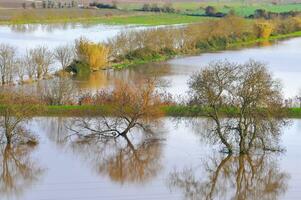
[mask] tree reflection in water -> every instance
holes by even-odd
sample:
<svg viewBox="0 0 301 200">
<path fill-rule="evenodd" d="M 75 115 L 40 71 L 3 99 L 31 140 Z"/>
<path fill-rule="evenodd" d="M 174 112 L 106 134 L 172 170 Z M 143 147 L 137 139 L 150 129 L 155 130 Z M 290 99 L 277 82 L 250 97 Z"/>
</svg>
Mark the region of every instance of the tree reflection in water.
<svg viewBox="0 0 301 200">
<path fill-rule="evenodd" d="M 34 145 L 21 145 L 23 144 L 15 145 L 6 145 L 2 144 L 0 147 L 0 191 L 0 196 L 12 197 L 12 196 L 16 197 L 20 197 L 29 187 L 39 180 L 44 171 L 44 170 L 37 165 L 37 163 L 31 160 L 31 154 L 35 147 Z"/>
<path fill-rule="evenodd" d="M 112 140 L 92 141 L 81 143 L 76 143 L 72 145 L 73 149 L 76 153 L 81 153 L 84 158 L 88 161 L 99 174 L 105 174 L 109 176 L 111 180 L 120 183 L 143 183 L 150 180 L 155 177 L 162 166 L 161 161 L 162 141 L 158 139 L 148 139 L 144 138 L 134 143 L 130 139 L 122 137 Z"/>
<path fill-rule="evenodd" d="M 170 174 L 168 185 L 173 189 L 180 189 L 184 194 L 185 199 L 194 200 L 207 199 L 205 200 L 218 199 L 250 200 L 273 200 L 277 199 L 287 191 L 287 183 L 289 178 L 288 174 L 279 169 L 277 161 L 277 156 L 273 154 L 252 155 L 248 154 L 238 156 L 232 155 L 225 157 L 221 153 L 219 155 L 207 160 L 203 165 L 204 172 L 198 176 L 195 172 L 199 170 L 187 169 L 180 171 L 176 171 Z"/>
<path fill-rule="evenodd" d="M 146 132 L 143 130 L 136 130 L 126 136 L 114 138 L 108 137 L 90 137 L 87 139 L 83 140 L 79 138 L 69 137 L 73 132 L 69 130 L 70 124 L 74 124 L 74 119 L 57 117 L 47 120 L 48 124 L 43 128 L 48 134 L 49 139 L 55 142 L 60 146 L 63 145 L 69 147 L 74 153 L 76 155 L 83 159 L 99 174 L 108 176 L 111 180 L 122 184 L 129 183 L 139 184 L 144 183 L 156 177 L 162 167 L 161 160 L 162 148 L 164 141 L 160 136 L 165 132 L 157 128 L 156 132 Z M 79 128 L 82 133 L 86 131 Z"/>
</svg>

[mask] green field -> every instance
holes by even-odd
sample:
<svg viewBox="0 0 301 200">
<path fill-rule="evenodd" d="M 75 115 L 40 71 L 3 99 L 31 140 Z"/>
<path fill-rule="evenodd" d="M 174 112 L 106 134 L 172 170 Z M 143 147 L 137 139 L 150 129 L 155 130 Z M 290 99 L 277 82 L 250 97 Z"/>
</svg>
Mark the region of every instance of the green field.
<svg viewBox="0 0 301 200">
<path fill-rule="evenodd" d="M 172 4 L 174 8 L 178 10 L 184 14 L 191 14 L 200 15 L 205 13 L 205 9 L 207 6 L 211 6 L 215 7 L 217 12 L 227 13 L 231 10 L 234 10 L 237 15 L 242 16 L 248 16 L 254 13 L 255 10 L 260 9 L 264 9 L 268 11 L 281 13 L 279 12 L 297 11 L 301 11 L 301 3 L 297 3 L 283 4 L 276 5 L 268 3 L 252 3 L 232 2 L 176 2 Z M 117 5 L 123 10 L 129 10 L 140 9 L 144 4 L 131 3 L 123 4 L 121 3 Z M 158 4 L 159 6 L 163 6 L 165 4 Z"/>
<path fill-rule="evenodd" d="M 110 10 L 106 9 L 96 10 L 74 9 L 35 9 L 29 10 L 15 9 L 10 10 L 0 10 L 0 24 L 16 24 L 39 23 L 62 23 L 73 22 L 92 23 L 113 24 L 128 25 L 126 24 L 149 25 L 163 25 L 180 24 L 200 22 L 207 19 L 206 17 L 192 16 L 181 14 L 153 13 L 130 11 Z"/>
<path fill-rule="evenodd" d="M 237 15 L 246 16 L 253 14 L 256 9 L 264 9 L 268 11 L 278 12 L 297 11 L 301 11 L 301 3 L 292 4 L 284 4 L 278 5 L 263 3 L 256 3 L 226 2 L 203 3 L 193 2 L 176 2 L 171 5 L 178 10 L 177 14 L 164 13 L 144 12 L 134 11 L 141 8 L 144 5 L 140 3 L 118 3 L 118 9 L 0 9 L 0 24 L 15 24 L 38 23 L 55 23 L 78 22 L 94 23 L 115 24 L 128 24 L 151 25 L 163 25 L 174 24 L 193 23 L 202 21 L 208 19 L 204 17 L 198 16 L 204 14 L 206 6 L 215 6 L 217 12 L 227 13 L 231 10 L 234 10 Z M 163 4 L 158 4 L 159 6 L 163 6 Z"/>
<path fill-rule="evenodd" d="M 203 21 L 209 18 L 205 17 L 193 16 L 191 16 L 179 14 L 171 14 L 160 13 L 156 14 L 153 14 L 143 15 L 124 17 L 113 17 L 115 16 L 108 18 L 99 18 L 92 21 L 99 23 L 112 24 L 119 24 L 124 25 L 128 24 L 147 25 L 165 25 L 180 24 L 195 23 Z"/>
</svg>

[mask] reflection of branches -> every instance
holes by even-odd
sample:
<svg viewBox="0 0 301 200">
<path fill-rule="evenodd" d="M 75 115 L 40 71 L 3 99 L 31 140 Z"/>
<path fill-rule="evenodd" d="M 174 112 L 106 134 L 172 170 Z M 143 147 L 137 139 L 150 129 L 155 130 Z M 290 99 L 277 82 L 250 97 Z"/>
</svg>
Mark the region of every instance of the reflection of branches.
<svg viewBox="0 0 301 200">
<path fill-rule="evenodd" d="M 192 126 L 195 132 L 202 135 L 202 139 L 214 144 L 219 143 L 220 138 L 218 132 L 219 132 L 226 138 L 228 142 L 231 146 L 231 151 L 241 152 L 242 147 L 250 152 L 257 151 L 271 151 L 271 152 L 284 150 L 279 146 L 279 140 L 282 132 L 282 128 L 288 123 L 282 120 L 272 119 L 248 119 L 248 126 L 249 128 L 248 133 L 244 136 L 246 140 L 242 142 L 238 133 L 238 129 L 237 124 L 239 124 L 239 118 L 224 118 L 220 120 L 218 127 L 213 120 L 205 118 L 197 118 L 189 122 Z M 198 127 L 204 127 L 201 129 Z M 225 151 L 229 151 L 226 148 Z"/>
<path fill-rule="evenodd" d="M 150 127 L 141 123 L 136 119 L 130 119 L 126 117 L 111 118 L 104 116 L 103 117 L 93 118 L 94 119 L 86 118 L 81 118 L 73 120 L 67 128 L 73 132 L 69 137 L 77 136 L 79 139 L 83 139 L 87 140 L 91 139 L 110 138 L 116 138 L 120 136 L 124 136 L 123 137 L 133 129 L 141 129 L 148 133 L 152 133 Z"/>
<path fill-rule="evenodd" d="M 135 183 L 136 182 L 144 182 L 155 176 L 161 167 L 160 160 L 161 148 L 161 144 L 160 140 L 156 139 L 145 139 L 141 138 L 137 143 L 132 142 L 127 136 L 115 139 L 107 140 L 90 140 L 89 142 L 73 143 L 73 149 L 77 152 L 82 153 L 100 174 L 107 174 L 114 181 L 122 183 L 127 182 Z"/>
<path fill-rule="evenodd" d="M 43 171 L 41 168 L 37 167 L 36 163 L 31 161 L 30 156 L 31 151 L 34 149 L 34 146 L 24 145 L 13 146 L 9 145 L 2 145 L 0 151 L 1 151 L 0 160 L 1 161 L 0 168 L 1 172 L 0 173 L 0 195 L 3 196 L 5 195 L 10 196 L 15 195 L 13 196 L 18 196 L 22 194 L 26 189 L 28 187 L 38 180 L 41 175 L 42 175 Z"/>
<path fill-rule="evenodd" d="M 247 200 L 256 200 L 254 199 L 271 200 L 276 199 L 286 191 L 288 175 L 286 173 L 279 171 L 279 169 L 276 162 L 271 155 L 260 155 L 252 156 L 248 154 L 238 156 L 233 156 L 229 155 L 224 158 L 214 158 L 210 161 L 206 163 L 204 172 L 206 176 L 202 175 L 202 178 L 197 178 L 191 169 L 172 173 L 169 180 L 170 186 L 183 190 L 186 199 L 192 199 L 190 200 L 199 199 L 197 200 L 204 199 L 209 200 L 221 197 L 224 199 Z"/>
<path fill-rule="evenodd" d="M 75 154 L 81 157 L 91 165 L 96 172 L 103 175 L 107 175 L 114 181 L 121 183 L 139 183 L 147 181 L 156 176 L 156 175 L 161 168 L 161 160 L 162 140 L 152 132 L 150 134 L 146 133 L 142 130 L 136 130 L 134 132 L 124 136 L 115 138 L 109 137 L 102 137 L 96 134 L 93 138 L 88 132 L 89 132 L 86 128 L 79 126 L 74 126 L 74 124 L 79 123 L 83 120 L 87 123 L 91 124 L 91 129 L 95 129 L 95 131 L 104 130 L 108 127 L 103 127 L 102 121 L 98 118 L 94 118 L 89 120 L 68 118 L 58 118 L 47 119 L 48 125 L 42 128 L 49 134 L 48 137 L 53 141 L 61 145 L 63 144 L 71 148 Z M 70 135 L 69 127 L 72 127 L 74 131 L 84 135 L 90 135 L 89 137 L 82 140 L 76 136 L 74 140 Z M 157 129 L 156 133 L 160 134 Z"/>
</svg>

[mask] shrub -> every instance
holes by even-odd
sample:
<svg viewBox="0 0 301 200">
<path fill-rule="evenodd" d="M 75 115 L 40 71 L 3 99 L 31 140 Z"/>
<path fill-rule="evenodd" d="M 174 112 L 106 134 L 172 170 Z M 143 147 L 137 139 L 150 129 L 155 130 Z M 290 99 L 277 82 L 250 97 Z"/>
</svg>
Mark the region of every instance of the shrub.
<svg viewBox="0 0 301 200">
<path fill-rule="evenodd" d="M 208 16 L 214 16 L 216 13 L 216 9 L 212 6 L 207 6 L 205 9 L 205 14 Z"/>
<path fill-rule="evenodd" d="M 125 57 L 127 58 L 125 59 L 132 60 L 137 59 L 148 60 L 161 56 L 158 53 L 148 48 L 140 48 L 142 49 L 137 49 L 133 51 L 128 53 Z"/>
<path fill-rule="evenodd" d="M 254 25 L 254 31 L 255 35 L 259 38 L 268 39 L 271 35 L 273 31 L 273 25 L 271 23 L 267 22 L 256 22 Z"/>
<path fill-rule="evenodd" d="M 274 30 L 274 34 L 285 34 L 293 32 L 298 31 L 301 29 L 301 22 L 300 18 L 292 17 L 294 18 L 290 18 L 279 20 L 281 19 L 274 20 L 274 24 L 275 28 Z"/>
<path fill-rule="evenodd" d="M 82 38 L 78 40 L 77 39 L 75 46 L 77 56 L 79 60 L 83 61 L 89 65 L 91 70 L 93 71 L 105 68 L 108 63 L 108 58 L 109 50 L 103 44 L 99 43 L 94 43 L 87 40 L 87 39 Z"/>
<path fill-rule="evenodd" d="M 75 74 L 81 74 L 90 72 L 90 68 L 89 66 L 86 62 L 74 60 L 65 70 L 68 72 L 71 72 Z"/>
</svg>

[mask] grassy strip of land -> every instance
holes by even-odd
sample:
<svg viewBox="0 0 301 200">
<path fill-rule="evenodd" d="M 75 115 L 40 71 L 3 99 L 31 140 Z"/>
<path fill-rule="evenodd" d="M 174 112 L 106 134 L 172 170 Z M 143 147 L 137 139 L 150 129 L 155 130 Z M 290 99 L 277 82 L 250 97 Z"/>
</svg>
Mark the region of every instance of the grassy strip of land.
<svg viewBox="0 0 301 200">
<path fill-rule="evenodd" d="M 162 55 L 155 57 L 150 57 L 146 59 L 136 59 L 129 61 L 127 60 L 123 62 L 119 63 L 112 64 L 111 67 L 115 69 L 122 69 L 130 67 L 137 66 L 143 64 L 151 63 L 155 62 L 166 61 L 173 58 L 177 56 L 185 56 L 196 55 L 202 53 L 215 52 L 225 50 L 230 50 L 239 48 L 250 47 L 263 44 L 266 42 L 274 42 L 278 40 L 282 40 L 297 37 L 301 37 L 301 31 L 297 31 L 299 32 L 295 32 L 286 34 L 282 34 L 274 36 L 272 36 L 267 39 L 262 38 L 241 42 L 240 41 L 233 43 L 230 44 L 226 47 L 217 48 L 213 49 L 201 50 L 200 51 L 193 54 L 184 54 L 166 55 Z"/>
<path fill-rule="evenodd" d="M 73 117 L 94 117 L 106 115 L 110 115 L 112 111 L 112 107 L 109 105 L 63 105 L 61 106 L 46 106 L 37 113 L 36 112 L 36 116 L 52 116 Z M 208 109 L 203 108 L 205 107 L 197 106 L 173 105 L 165 106 L 161 108 L 165 115 L 165 116 L 180 117 L 200 117 L 204 116 L 208 113 Z M 286 108 L 285 112 L 287 118 L 301 118 L 301 108 Z M 220 114 L 226 116 L 234 116 L 238 114 L 238 110 L 235 108 L 225 108 L 221 110 Z M 5 107 L 0 105 L 0 116 L 3 112 Z"/>
<path fill-rule="evenodd" d="M 108 10 L 104 9 L 100 10 L 69 9 L 38 9 L 24 10 L 19 9 L 15 10 L 0 10 L 0 24 L 7 25 L 14 24 L 12 25 L 21 24 L 34 24 L 39 23 L 43 24 L 52 23 L 69 23 L 76 22 L 96 24 L 125 25 L 133 24 L 138 25 L 152 26 L 161 25 L 183 24 L 200 22 L 207 19 L 207 17 L 191 16 L 186 15 L 182 14 L 162 13 L 152 13 L 131 11 L 113 10 Z"/>
</svg>

